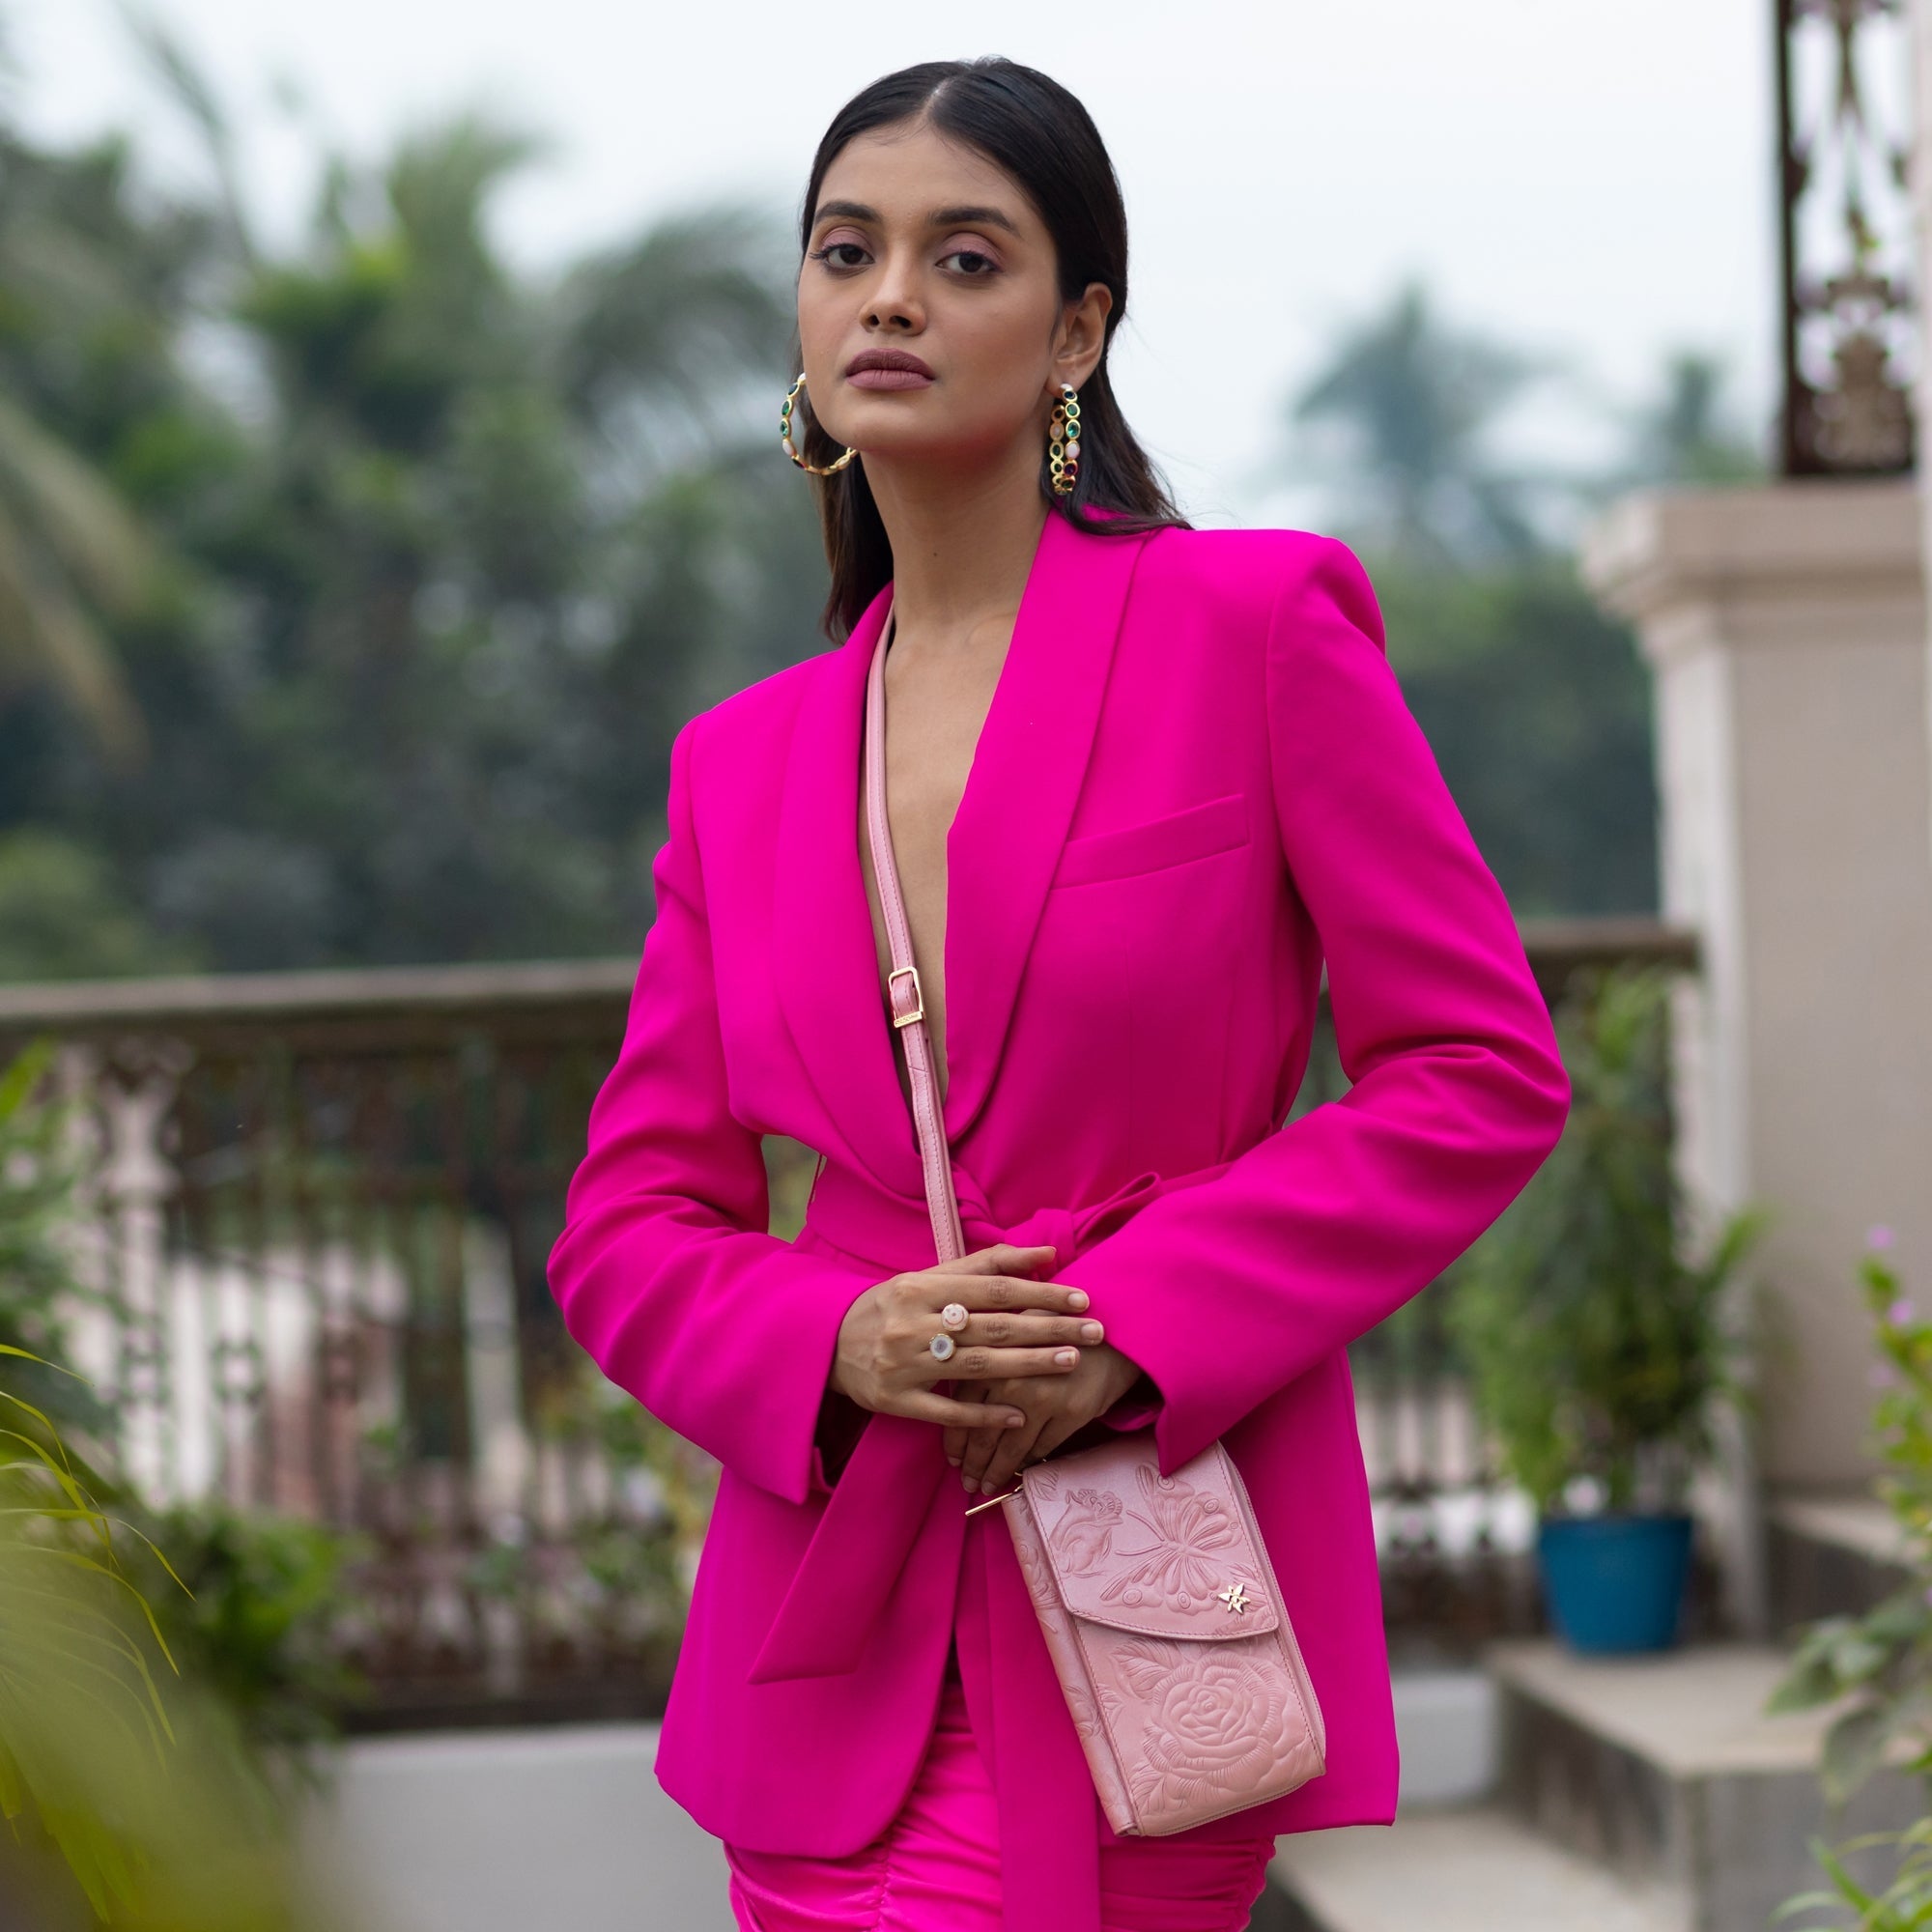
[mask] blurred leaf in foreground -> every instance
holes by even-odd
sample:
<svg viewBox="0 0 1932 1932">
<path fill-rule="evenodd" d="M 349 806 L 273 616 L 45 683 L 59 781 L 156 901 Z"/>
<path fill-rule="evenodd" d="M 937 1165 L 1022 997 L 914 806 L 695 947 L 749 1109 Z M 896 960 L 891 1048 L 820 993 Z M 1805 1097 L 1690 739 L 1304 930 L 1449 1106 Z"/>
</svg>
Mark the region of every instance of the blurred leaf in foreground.
<svg viewBox="0 0 1932 1932">
<path fill-rule="evenodd" d="M 44 1412 L 0 1386 L 0 1813 L 10 1826 L 11 1843 L 0 1839 L 0 1921 L 43 1932 L 103 1925 L 151 1932 L 322 1932 L 296 1903 L 285 1792 L 265 1780 L 238 1742 L 235 1718 L 208 1685 L 183 1674 L 150 1605 L 127 1577 L 128 1525 L 96 1507 L 85 1465 L 70 1458 Z M 23 1350 L 0 1346 L 0 1357 L 43 1361 Z"/>
</svg>

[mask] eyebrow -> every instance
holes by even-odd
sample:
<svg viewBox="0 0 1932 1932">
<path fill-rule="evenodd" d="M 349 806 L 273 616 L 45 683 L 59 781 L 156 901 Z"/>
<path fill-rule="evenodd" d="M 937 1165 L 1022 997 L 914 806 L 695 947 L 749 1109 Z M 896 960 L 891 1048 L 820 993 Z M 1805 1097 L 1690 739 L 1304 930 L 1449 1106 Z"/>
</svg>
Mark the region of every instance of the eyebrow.
<svg viewBox="0 0 1932 1932">
<path fill-rule="evenodd" d="M 1017 224 L 996 207 L 981 205 L 957 205 L 932 210 L 926 217 L 929 226 L 988 225 L 1002 228 L 1018 238 L 1021 232 Z M 876 210 L 867 205 L 847 200 L 835 200 L 822 203 L 814 213 L 813 227 L 830 216 L 879 223 L 883 218 Z"/>
</svg>

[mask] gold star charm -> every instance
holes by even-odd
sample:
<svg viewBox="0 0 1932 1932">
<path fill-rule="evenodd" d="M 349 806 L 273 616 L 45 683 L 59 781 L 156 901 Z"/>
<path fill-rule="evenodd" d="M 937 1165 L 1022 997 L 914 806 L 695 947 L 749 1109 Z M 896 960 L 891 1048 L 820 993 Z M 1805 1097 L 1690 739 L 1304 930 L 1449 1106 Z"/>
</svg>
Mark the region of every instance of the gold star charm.
<svg viewBox="0 0 1932 1932">
<path fill-rule="evenodd" d="M 1217 1594 L 1218 1599 L 1225 1602 L 1232 1612 L 1243 1613 L 1251 1600 L 1246 1595 L 1241 1584 L 1237 1580 Z"/>
</svg>

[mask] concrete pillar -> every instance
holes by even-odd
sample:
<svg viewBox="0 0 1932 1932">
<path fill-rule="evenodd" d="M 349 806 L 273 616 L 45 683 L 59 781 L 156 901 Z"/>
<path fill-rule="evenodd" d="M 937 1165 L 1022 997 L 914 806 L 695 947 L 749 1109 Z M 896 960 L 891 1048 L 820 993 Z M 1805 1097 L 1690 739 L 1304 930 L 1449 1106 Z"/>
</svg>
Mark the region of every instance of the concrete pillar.
<svg viewBox="0 0 1932 1932">
<path fill-rule="evenodd" d="M 1907 158 L 1907 181 L 1913 203 L 1913 238 L 1921 284 L 1924 278 L 1923 265 L 1932 264 L 1932 139 L 1922 135 L 1912 140 Z M 1917 129 L 1932 130 L 1932 0 L 1910 0 L 1912 38 L 1912 123 Z M 1918 350 L 1914 400 L 1915 437 L 1918 466 L 1922 473 L 1932 459 L 1932 305 L 1920 294 L 1918 307 Z M 1920 490 L 1921 556 L 1932 556 L 1932 491 Z M 1932 745 L 1932 669 L 1928 669 L 1926 723 L 1928 743 Z M 1932 841 L 1932 817 L 1927 820 L 1928 841 Z"/>
<path fill-rule="evenodd" d="M 1895 1229 L 1898 1260 L 1924 1306 L 1932 1308 L 1932 756 L 1918 496 L 1911 480 L 1835 480 L 1741 488 L 1648 490 L 1620 500 L 1586 536 L 1582 573 L 1603 603 L 1634 621 L 1654 677 L 1663 915 L 1699 932 L 1705 963 L 1679 1008 L 1682 1170 L 1708 1212 L 1761 1201 L 1776 1217 L 1754 1257 L 1777 1323 L 1765 1381 L 1759 1451 L 1764 1479 L 1784 1491 L 1864 1485 L 1872 1355 L 1854 1271 L 1869 1225 Z"/>
</svg>

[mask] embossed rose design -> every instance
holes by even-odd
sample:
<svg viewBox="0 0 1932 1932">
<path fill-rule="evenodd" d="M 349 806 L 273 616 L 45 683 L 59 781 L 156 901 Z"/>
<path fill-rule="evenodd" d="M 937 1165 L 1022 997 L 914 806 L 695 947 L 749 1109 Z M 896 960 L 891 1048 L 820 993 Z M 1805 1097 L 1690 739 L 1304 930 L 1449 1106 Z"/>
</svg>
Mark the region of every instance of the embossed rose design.
<svg viewBox="0 0 1932 1932">
<path fill-rule="evenodd" d="M 1288 1727 L 1287 1690 L 1243 1655 L 1218 1648 L 1212 1656 L 1190 1656 L 1185 1670 L 1122 1671 L 1149 1701 L 1142 1783 L 1146 1791 L 1150 1776 L 1157 1787 L 1157 1804 L 1186 1800 L 1201 1785 L 1236 1794 L 1269 1775 L 1281 1758 Z"/>
</svg>

